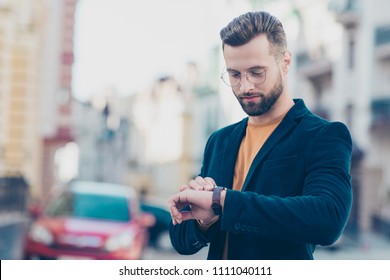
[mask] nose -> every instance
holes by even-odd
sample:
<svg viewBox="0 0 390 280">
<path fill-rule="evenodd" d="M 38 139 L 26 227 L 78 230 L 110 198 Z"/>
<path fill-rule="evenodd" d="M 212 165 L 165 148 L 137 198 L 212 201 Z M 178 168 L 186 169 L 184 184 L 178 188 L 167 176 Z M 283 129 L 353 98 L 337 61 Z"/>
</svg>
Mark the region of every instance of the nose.
<svg viewBox="0 0 390 280">
<path fill-rule="evenodd" d="M 249 80 L 246 71 L 245 73 L 241 78 L 240 84 L 239 85 L 240 91 L 245 92 L 249 92 L 249 91 L 254 89 L 254 84 L 251 82 Z"/>
</svg>

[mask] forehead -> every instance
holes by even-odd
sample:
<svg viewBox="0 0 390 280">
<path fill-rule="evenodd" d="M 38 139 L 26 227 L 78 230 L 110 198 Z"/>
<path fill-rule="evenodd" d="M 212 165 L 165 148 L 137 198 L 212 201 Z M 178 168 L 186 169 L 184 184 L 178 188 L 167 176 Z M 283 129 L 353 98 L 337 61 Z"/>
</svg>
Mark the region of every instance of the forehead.
<svg viewBox="0 0 390 280">
<path fill-rule="evenodd" d="M 273 55 L 271 53 L 271 46 L 265 34 L 260 34 L 253 39 L 247 43 L 241 46 L 236 46 L 236 47 L 225 45 L 223 53 L 225 61 L 226 66 L 228 69 L 232 69 L 241 70 L 256 66 L 267 67 L 271 64 L 274 59 Z"/>
</svg>

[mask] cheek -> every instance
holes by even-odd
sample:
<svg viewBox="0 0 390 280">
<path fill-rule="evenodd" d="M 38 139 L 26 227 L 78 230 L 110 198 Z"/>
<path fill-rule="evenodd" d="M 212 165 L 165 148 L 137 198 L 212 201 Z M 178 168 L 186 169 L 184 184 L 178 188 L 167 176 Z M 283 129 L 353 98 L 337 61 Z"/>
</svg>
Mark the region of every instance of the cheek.
<svg viewBox="0 0 390 280">
<path fill-rule="evenodd" d="M 281 68 L 277 73 L 273 73 L 273 75 L 266 78 L 269 80 L 266 80 L 266 86 L 265 90 L 269 90 L 268 91 L 272 89 L 279 84 L 283 84 L 286 77 L 286 76 L 282 70 Z"/>
<path fill-rule="evenodd" d="M 238 97 L 240 94 L 241 93 L 239 89 L 233 88 L 232 87 L 232 91 L 235 96 Z"/>
</svg>

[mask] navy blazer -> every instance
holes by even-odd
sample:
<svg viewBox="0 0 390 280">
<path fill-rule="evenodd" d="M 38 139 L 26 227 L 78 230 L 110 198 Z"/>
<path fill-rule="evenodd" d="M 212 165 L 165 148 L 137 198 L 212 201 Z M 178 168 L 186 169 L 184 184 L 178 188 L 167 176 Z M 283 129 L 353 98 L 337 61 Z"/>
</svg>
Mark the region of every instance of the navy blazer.
<svg viewBox="0 0 390 280">
<path fill-rule="evenodd" d="M 350 167 L 352 148 L 351 136 L 346 126 L 339 122 L 330 122 L 311 113 L 300 98 L 295 103 L 255 157 L 248 173 L 241 192 L 232 190 L 233 178 L 236 160 L 240 145 L 246 130 L 248 118 L 214 132 L 210 137 L 205 148 L 202 170 L 200 176 L 213 178 L 217 185 L 228 188 L 226 195 L 223 215 L 206 233 L 200 231 L 195 220 L 186 221 L 181 224 L 170 226 L 170 236 L 173 247 L 181 254 L 194 254 L 210 243 L 208 259 L 222 259 L 226 236 L 228 232 L 228 259 L 313 259 L 313 253 L 316 245 L 329 245 L 337 240 L 344 228 L 348 218 L 352 202 Z"/>
</svg>

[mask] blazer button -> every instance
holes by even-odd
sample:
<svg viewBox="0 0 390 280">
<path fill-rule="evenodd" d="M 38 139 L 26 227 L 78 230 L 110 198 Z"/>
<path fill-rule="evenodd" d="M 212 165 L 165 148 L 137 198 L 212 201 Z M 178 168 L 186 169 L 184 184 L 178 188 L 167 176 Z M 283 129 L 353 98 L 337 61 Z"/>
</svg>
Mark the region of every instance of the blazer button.
<svg viewBox="0 0 390 280">
<path fill-rule="evenodd" d="M 199 248 L 203 246 L 202 245 L 199 241 L 195 241 L 197 242 L 193 243 L 193 245 L 195 248 Z"/>
<path fill-rule="evenodd" d="M 234 226 L 235 231 L 236 230 L 239 230 L 241 227 L 240 223 L 236 223 Z"/>
</svg>

